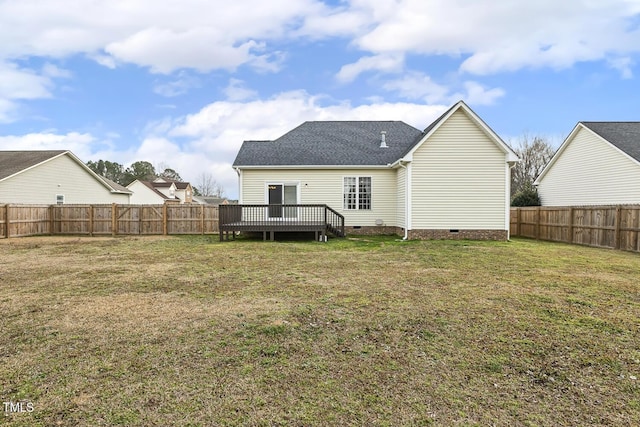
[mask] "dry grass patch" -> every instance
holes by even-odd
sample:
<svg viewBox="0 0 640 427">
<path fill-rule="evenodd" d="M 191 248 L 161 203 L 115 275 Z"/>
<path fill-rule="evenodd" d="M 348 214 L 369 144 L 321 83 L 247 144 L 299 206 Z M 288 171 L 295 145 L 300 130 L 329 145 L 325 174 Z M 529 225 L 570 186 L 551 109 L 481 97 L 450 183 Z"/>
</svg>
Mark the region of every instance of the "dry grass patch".
<svg viewBox="0 0 640 427">
<path fill-rule="evenodd" d="M 391 238 L 332 240 L 327 244 L 308 242 L 257 242 L 244 240 L 219 244 L 214 237 L 156 238 L 132 239 L 27 238 L 0 242 L 0 256 L 4 262 L 0 275 L 0 397 L 5 401 L 34 403 L 34 413 L 12 414 L 1 419 L 11 425 L 140 425 L 640 425 L 640 287 L 638 283 L 640 257 L 636 254 L 522 240 L 506 243 L 428 241 L 403 243 Z"/>
</svg>

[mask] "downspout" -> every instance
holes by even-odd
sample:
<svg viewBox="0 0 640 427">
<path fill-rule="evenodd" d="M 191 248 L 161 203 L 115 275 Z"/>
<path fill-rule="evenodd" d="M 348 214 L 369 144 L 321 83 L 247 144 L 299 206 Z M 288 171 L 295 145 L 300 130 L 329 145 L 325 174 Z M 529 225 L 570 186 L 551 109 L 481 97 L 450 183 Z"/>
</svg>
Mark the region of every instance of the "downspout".
<svg viewBox="0 0 640 427">
<path fill-rule="evenodd" d="M 240 168 L 236 167 L 233 167 L 233 168 L 236 172 L 239 178 L 238 187 L 238 204 L 242 204 L 243 203 L 242 192 L 242 176 Z"/>
<path fill-rule="evenodd" d="M 511 173 L 513 169 L 517 163 L 517 161 L 507 161 L 507 165 L 508 165 L 507 169 L 506 186 L 506 206 L 507 204 L 506 211 L 506 219 L 507 241 L 510 241 L 510 229 L 511 195 Z"/>
<path fill-rule="evenodd" d="M 401 239 L 404 241 L 408 240 L 409 218 L 409 193 L 410 189 L 409 182 L 409 171 L 406 165 L 403 164 L 402 161 L 397 162 L 401 167 L 405 169 L 405 218 L 404 237 Z"/>
</svg>

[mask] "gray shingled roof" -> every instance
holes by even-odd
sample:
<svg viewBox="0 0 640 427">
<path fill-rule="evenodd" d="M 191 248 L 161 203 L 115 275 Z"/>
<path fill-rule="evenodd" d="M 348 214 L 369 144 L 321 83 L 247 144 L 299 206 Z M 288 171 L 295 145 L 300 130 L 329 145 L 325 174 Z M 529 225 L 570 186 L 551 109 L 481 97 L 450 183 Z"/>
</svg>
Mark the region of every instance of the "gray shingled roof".
<svg viewBox="0 0 640 427">
<path fill-rule="evenodd" d="M 0 180 L 13 175 L 23 170 L 27 169 L 43 162 L 66 152 L 63 150 L 49 150 L 47 151 L 0 151 Z"/>
<path fill-rule="evenodd" d="M 386 165 L 396 161 L 421 139 L 423 132 L 401 121 L 312 121 L 306 122 L 274 141 L 245 141 L 239 151 L 233 165 L 238 166 L 368 166 Z M 382 131 L 386 132 L 386 143 L 389 148 L 380 148 Z"/>
<path fill-rule="evenodd" d="M 630 156 L 640 162 L 640 122 L 580 122 L 585 126 Z"/>
</svg>

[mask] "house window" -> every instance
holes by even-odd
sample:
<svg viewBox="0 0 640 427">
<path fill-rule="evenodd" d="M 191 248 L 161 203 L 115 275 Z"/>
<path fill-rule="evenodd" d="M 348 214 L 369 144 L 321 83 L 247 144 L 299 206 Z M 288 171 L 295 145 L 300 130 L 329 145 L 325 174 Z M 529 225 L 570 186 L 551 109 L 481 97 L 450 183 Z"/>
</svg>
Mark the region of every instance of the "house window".
<svg viewBox="0 0 640 427">
<path fill-rule="evenodd" d="M 371 210 L 371 177 L 344 177 L 343 184 L 343 208 L 347 210 Z"/>
<path fill-rule="evenodd" d="M 56 194 L 56 205 L 57 203 L 59 205 L 64 204 L 64 199 L 65 199 L 64 195 L 62 195 L 58 194 L 57 196 Z"/>
</svg>

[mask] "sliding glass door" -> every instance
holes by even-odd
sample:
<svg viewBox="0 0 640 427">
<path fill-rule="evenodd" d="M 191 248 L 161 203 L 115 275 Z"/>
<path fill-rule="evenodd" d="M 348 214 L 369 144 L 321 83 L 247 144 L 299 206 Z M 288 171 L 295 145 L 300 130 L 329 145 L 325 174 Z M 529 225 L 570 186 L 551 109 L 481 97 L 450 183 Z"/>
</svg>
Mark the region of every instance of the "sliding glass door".
<svg viewBox="0 0 640 427">
<path fill-rule="evenodd" d="M 269 184 L 267 194 L 269 207 L 268 210 L 268 218 L 297 218 L 297 208 L 293 207 L 284 207 L 281 205 L 290 205 L 297 204 L 298 198 L 298 186 L 294 184 Z"/>
</svg>

